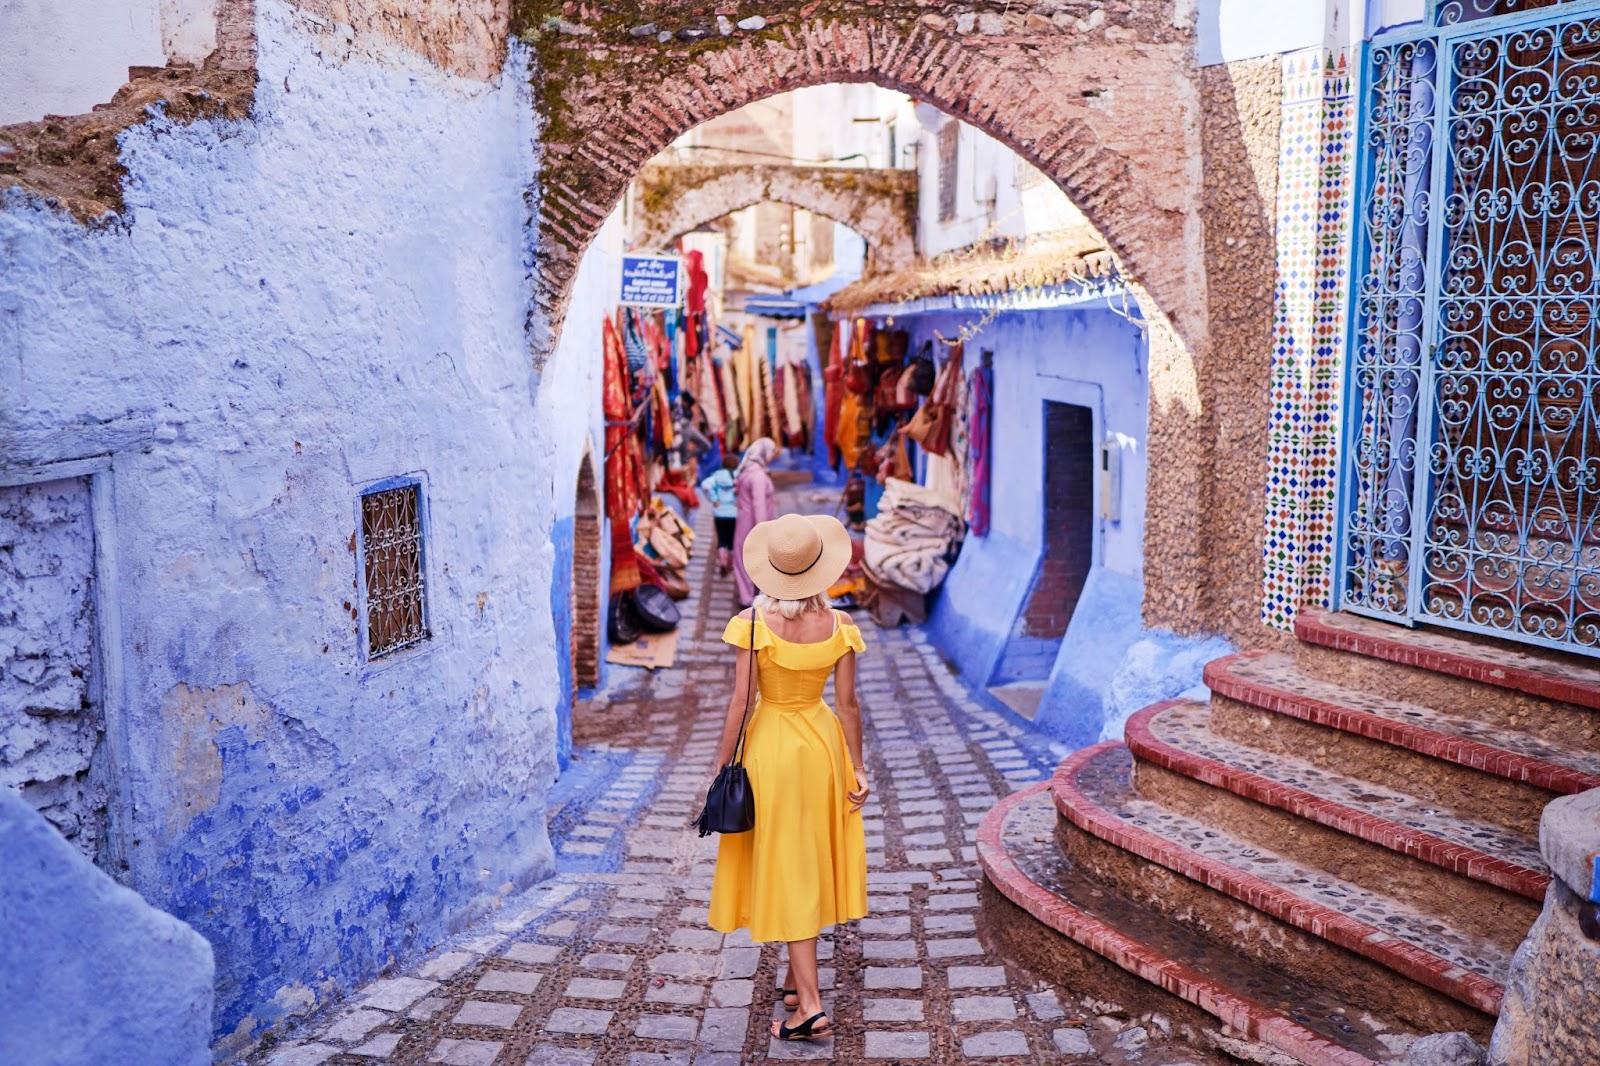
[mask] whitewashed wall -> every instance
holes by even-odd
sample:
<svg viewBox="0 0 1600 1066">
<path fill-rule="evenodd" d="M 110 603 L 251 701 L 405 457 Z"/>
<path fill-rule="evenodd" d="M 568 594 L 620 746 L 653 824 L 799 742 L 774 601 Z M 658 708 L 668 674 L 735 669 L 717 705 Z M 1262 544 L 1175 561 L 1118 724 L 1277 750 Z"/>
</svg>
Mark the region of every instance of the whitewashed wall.
<svg viewBox="0 0 1600 1066">
<path fill-rule="evenodd" d="M 77 115 L 108 99 L 126 82 L 129 65 L 164 65 L 160 0 L 0 0 L 0 125 L 38 119 L 47 114 Z"/>
<path fill-rule="evenodd" d="M 920 147 L 916 154 L 919 179 L 918 246 L 921 254 L 931 257 L 989 240 L 1026 238 L 1083 224 L 1083 216 L 1060 189 L 1048 180 L 1038 181 L 1020 157 L 1008 147 L 974 127 L 960 124 L 956 188 L 956 216 L 947 220 L 940 218 L 940 173 L 938 130 L 947 122 L 957 122 L 926 105 L 918 105 Z"/>
</svg>

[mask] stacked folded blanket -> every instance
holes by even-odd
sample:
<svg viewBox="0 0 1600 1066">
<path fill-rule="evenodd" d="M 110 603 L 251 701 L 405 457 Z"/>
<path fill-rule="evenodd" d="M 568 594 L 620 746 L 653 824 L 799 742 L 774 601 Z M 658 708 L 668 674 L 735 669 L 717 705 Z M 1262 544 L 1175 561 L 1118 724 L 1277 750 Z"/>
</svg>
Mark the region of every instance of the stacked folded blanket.
<svg viewBox="0 0 1600 1066">
<path fill-rule="evenodd" d="M 945 577 L 963 534 L 963 522 L 958 512 L 944 496 L 909 481 L 889 479 L 880 502 L 878 515 L 866 524 L 865 565 L 875 580 L 925 594 L 938 586 Z"/>
</svg>

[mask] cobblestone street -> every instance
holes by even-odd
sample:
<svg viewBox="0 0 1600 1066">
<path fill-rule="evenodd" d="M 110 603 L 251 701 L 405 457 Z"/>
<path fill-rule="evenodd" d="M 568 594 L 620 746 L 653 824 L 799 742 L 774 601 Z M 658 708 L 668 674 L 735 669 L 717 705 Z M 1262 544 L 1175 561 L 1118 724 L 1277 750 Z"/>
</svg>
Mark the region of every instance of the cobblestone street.
<svg viewBox="0 0 1600 1066">
<path fill-rule="evenodd" d="M 686 601 L 676 667 L 650 674 L 637 670 L 576 710 L 574 765 L 556 786 L 549 823 L 561 873 L 520 900 L 520 909 L 452 942 L 409 973 L 375 981 L 340 1009 L 301 1028 L 308 1035 L 257 1056 L 267 1066 L 385 1061 L 475 1066 L 710 1065 L 812 1058 L 848 1062 L 1197 1062 L 1204 1056 L 1164 1040 L 1165 1019 L 1134 1019 L 1090 994 L 1074 999 L 994 955 L 978 934 L 980 879 L 974 844 L 978 822 L 1003 794 L 1045 778 L 1063 754 L 1004 711 L 981 705 L 915 628 L 884 632 L 863 619 L 869 648 L 859 667 L 866 751 L 876 795 L 866 808 L 870 917 L 824 935 L 819 947 L 823 993 L 839 1035 L 813 1044 L 781 1044 L 767 1035 L 783 961 L 781 945 L 752 945 L 743 933 L 724 937 L 705 926 L 717 838 L 699 839 L 685 826 L 698 811 L 725 699 L 730 659 L 720 631 L 734 612 L 733 588 L 701 550 L 692 565 L 704 584 Z M 789 495 L 789 509 L 809 509 L 819 498 Z"/>
</svg>

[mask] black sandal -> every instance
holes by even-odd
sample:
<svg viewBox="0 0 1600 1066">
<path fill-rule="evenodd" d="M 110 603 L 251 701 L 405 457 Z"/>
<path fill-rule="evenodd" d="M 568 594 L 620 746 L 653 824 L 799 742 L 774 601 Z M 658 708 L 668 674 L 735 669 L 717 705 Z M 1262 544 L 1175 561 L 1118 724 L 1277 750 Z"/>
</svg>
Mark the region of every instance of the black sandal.
<svg viewBox="0 0 1600 1066">
<path fill-rule="evenodd" d="M 827 1019 L 827 1012 L 819 1012 L 792 1029 L 780 1022 L 777 1038 L 784 1041 L 792 1041 L 796 1040 L 807 1041 L 824 1038 L 831 1035 L 831 1019 L 826 1028 L 820 1031 L 814 1031 L 815 1024 L 821 1019 Z"/>
<path fill-rule="evenodd" d="M 791 996 L 797 999 L 796 1007 L 798 1004 L 798 994 L 797 989 L 789 988 L 782 988 L 778 990 L 780 999 L 783 1001 L 785 1006 L 789 1006 L 786 1001 Z"/>
</svg>

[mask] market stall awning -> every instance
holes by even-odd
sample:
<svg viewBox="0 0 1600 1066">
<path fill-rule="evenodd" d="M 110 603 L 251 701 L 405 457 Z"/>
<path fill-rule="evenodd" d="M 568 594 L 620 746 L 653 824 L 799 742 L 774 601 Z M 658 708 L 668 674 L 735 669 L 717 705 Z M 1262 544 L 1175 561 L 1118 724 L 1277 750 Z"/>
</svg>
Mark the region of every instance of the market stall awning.
<svg viewBox="0 0 1600 1066">
<path fill-rule="evenodd" d="M 903 269 L 865 277 L 840 290 L 822 304 L 825 311 L 836 314 L 852 314 L 934 300 L 954 307 L 1041 306 L 1117 286 L 1120 282 L 1115 258 L 1093 234 L 1076 231 L 1028 243 L 966 251 L 919 262 Z"/>
<path fill-rule="evenodd" d="M 745 299 L 741 309 L 746 314 L 768 317 L 795 319 L 805 318 L 808 306 L 802 302 L 782 296 L 768 295 L 753 295 Z"/>
</svg>

